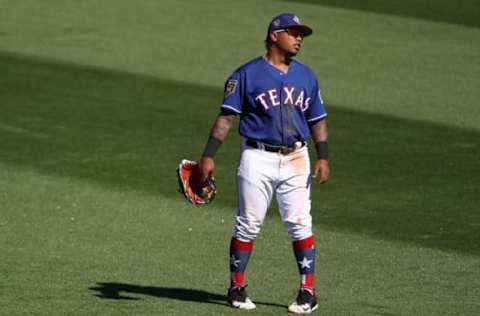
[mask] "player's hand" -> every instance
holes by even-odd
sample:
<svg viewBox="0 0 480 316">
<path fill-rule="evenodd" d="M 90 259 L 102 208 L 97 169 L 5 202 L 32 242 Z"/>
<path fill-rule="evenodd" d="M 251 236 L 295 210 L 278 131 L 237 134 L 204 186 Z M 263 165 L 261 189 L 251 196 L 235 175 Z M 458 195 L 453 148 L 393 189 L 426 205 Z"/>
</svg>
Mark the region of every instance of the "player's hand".
<svg viewBox="0 0 480 316">
<path fill-rule="evenodd" d="M 328 181 L 330 174 L 330 172 L 328 160 L 326 160 L 320 159 L 322 160 L 317 160 L 314 167 L 313 178 L 318 178 L 318 183 L 322 184 Z"/>
<path fill-rule="evenodd" d="M 214 159 L 210 157 L 202 157 L 199 162 L 198 166 L 199 168 L 198 173 L 199 171 L 199 176 L 202 182 L 206 181 L 207 177 L 212 174 L 213 174 L 215 167 Z"/>
</svg>

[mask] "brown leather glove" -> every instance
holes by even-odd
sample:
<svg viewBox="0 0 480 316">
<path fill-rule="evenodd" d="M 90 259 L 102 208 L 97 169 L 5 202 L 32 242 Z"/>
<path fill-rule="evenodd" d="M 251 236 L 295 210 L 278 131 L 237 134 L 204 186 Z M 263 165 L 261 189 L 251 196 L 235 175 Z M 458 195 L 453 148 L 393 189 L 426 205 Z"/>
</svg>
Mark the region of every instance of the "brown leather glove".
<svg viewBox="0 0 480 316">
<path fill-rule="evenodd" d="M 208 204 L 212 202 L 217 193 L 215 180 L 213 176 L 208 176 L 205 181 L 201 181 L 201 178 L 197 162 L 184 159 L 181 162 L 177 170 L 177 172 L 179 183 L 180 191 L 191 204 Z"/>
</svg>

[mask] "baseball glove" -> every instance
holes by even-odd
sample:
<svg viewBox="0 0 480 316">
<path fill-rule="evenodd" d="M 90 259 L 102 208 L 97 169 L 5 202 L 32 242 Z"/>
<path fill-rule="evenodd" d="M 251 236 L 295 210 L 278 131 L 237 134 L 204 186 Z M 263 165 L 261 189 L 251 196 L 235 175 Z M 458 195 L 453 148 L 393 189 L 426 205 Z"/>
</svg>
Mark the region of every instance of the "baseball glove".
<svg viewBox="0 0 480 316">
<path fill-rule="evenodd" d="M 179 165 L 177 172 L 179 182 L 180 192 L 184 194 L 185 198 L 192 204 L 208 204 L 212 202 L 217 192 L 216 187 L 216 183 L 214 177 L 210 175 L 205 182 L 201 181 L 196 173 L 199 170 L 196 170 L 198 163 L 194 161 L 190 161 L 183 159 Z"/>
</svg>

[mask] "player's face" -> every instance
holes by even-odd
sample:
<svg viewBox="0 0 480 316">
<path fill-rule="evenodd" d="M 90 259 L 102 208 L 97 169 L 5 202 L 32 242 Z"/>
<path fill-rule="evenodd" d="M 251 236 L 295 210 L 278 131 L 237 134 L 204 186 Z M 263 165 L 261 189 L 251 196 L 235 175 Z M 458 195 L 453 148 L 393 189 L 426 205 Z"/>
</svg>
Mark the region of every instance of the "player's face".
<svg viewBox="0 0 480 316">
<path fill-rule="evenodd" d="M 290 28 L 288 29 L 275 32 L 277 36 L 277 39 L 276 43 L 279 48 L 291 55 L 294 56 L 298 54 L 301 48 L 302 42 L 303 44 L 304 34 L 300 31 L 296 29 Z"/>
</svg>

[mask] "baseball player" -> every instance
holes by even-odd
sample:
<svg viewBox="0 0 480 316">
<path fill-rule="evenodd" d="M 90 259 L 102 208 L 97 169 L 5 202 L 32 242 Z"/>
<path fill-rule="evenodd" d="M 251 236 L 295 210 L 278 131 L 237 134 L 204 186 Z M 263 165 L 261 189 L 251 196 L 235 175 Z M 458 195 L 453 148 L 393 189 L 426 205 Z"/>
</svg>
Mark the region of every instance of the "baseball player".
<svg viewBox="0 0 480 316">
<path fill-rule="evenodd" d="M 274 17 L 269 25 L 265 42 L 267 54 L 254 59 L 238 68 L 226 81 L 221 110 L 214 124 L 198 166 L 201 176 L 205 178 L 214 172 L 214 156 L 226 137 L 236 116 L 240 116 L 239 133 L 244 137 L 237 173 L 238 202 L 233 233 L 230 246 L 230 263 L 231 281 L 227 299 L 231 306 L 242 309 L 254 309 L 255 305 L 246 294 L 245 272 L 256 238 L 259 233 L 268 208 L 274 195 L 277 200 L 282 221 L 293 244 L 293 249 L 300 275 L 299 291 L 295 301 L 287 309 L 294 313 L 310 313 L 318 307 L 315 292 L 315 250 L 312 229 L 310 186 L 312 178 L 317 178 L 321 184 L 329 179 L 326 113 L 315 74 L 306 66 L 292 59 L 299 53 L 305 37 L 312 35 L 312 29 L 301 23 L 297 15 L 285 13 Z M 306 140 L 312 137 L 317 155 L 317 159 L 311 172 Z"/>
</svg>

